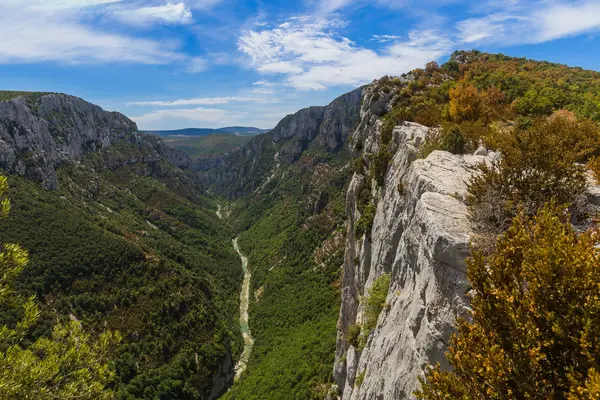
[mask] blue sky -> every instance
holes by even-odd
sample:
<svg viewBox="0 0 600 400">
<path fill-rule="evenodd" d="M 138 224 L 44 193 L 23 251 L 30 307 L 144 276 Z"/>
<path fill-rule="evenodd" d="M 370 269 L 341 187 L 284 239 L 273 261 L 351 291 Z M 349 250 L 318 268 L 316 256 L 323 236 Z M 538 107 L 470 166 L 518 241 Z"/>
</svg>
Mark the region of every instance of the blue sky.
<svg viewBox="0 0 600 400">
<path fill-rule="evenodd" d="M 120 111 L 136 121 L 141 129 L 169 129 L 241 125 L 271 128 L 284 116 L 308 105 L 324 105 L 346 91 L 386 74 L 399 75 L 432 60 L 444 61 L 455 49 L 473 49 L 548 60 L 600 71 L 600 0 L 574 1 L 552 1 L 491 0 L 476 2 L 453 0 L 303 0 L 293 1 L 249 0 L 0 0 L 0 88 L 14 90 L 56 91 L 80 96 L 109 110 Z"/>
</svg>

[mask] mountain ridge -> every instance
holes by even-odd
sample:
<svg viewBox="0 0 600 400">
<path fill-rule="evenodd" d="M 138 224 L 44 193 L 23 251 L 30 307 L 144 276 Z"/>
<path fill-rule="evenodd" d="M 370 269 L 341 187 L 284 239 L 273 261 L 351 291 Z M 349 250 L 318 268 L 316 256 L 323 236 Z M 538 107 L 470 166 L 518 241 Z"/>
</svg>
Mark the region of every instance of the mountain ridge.
<svg viewBox="0 0 600 400">
<path fill-rule="evenodd" d="M 221 134 L 225 133 L 246 136 L 246 135 L 251 136 L 267 132 L 270 130 L 251 127 L 232 126 L 234 127 L 212 128 L 188 128 L 172 130 L 145 130 L 142 132 L 162 136 L 203 136 L 215 134 Z"/>
</svg>

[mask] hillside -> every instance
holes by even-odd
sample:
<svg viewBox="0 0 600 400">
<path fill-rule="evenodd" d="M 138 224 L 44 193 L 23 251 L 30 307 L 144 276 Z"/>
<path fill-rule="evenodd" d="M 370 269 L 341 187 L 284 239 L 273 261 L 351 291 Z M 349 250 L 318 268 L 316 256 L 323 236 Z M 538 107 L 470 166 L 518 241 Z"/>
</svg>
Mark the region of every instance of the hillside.
<svg viewBox="0 0 600 400">
<path fill-rule="evenodd" d="M 458 316 L 463 315 L 468 304 L 465 260 L 474 231 L 465 201 L 470 180 L 482 162 L 494 162 L 501 135 L 516 126 L 524 130 L 555 113 L 600 122 L 600 74 L 556 64 L 475 52 L 456 52 L 445 65 L 432 64 L 397 77 L 383 77 L 370 85 L 341 97 L 326 107 L 312 107 L 285 118 L 270 133 L 260 136 L 224 160 L 223 164 L 202 174 L 202 180 L 231 203 L 226 207 L 231 223 L 243 232 L 239 241 L 253 272 L 251 288 L 255 300 L 250 306 L 250 327 L 256 340 L 246 372 L 227 394 L 226 399 L 324 398 L 362 399 L 377 398 L 411 398 L 426 364 L 439 362 L 448 367 L 444 354 Z M 383 287 L 378 295 L 386 306 L 371 318 L 366 305 L 374 287 Z M 591 185 L 585 192 L 589 208 L 600 205 L 599 188 Z M 328 354 L 332 346 L 338 308 L 335 362 Z M 325 369 L 333 368 L 334 385 Z"/>
<path fill-rule="evenodd" d="M 600 365 L 600 347 L 596 342 L 600 303 L 597 238 L 590 229 L 597 225 L 600 211 L 600 73 L 551 63 L 471 51 L 457 51 L 442 66 L 434 62 L 397 76 L 387 76 L 340 96 L 326 106 L 305 108 L 285 117 L 272 130 L 252 137 L 224 134 L 193 137 L 157 136 L 140 132 L 133 121 L 71 96 L 51 93 L 0 92 L 0 167 L 9 176 L 12 211 L 0 224 L 3 241 L 19 243 L 30 252 L 31 263 L 17 279 L 18 294 L 35 295 L 43 316 L 28 334 L 25 345 L 48 334 L 57 321 L 78 320 L 95 337 L 105 330 L 119 330 L 125 339 L 109 354 L 117 378 L 111 384 L 120 399 L 326 399 L 330 400 L 411 399 L 422 384 L 441 382 L 442 391 L 419 394 L 420 398 L 452 398 L 453 384 L 465 376 L 486 377 L 485 387 L 505 398 L 506 389 L 536 399 L 535 384 L 553 385 L 556 375 L 580 392 L 594 388 L 594 366 Z M 454 338 L 459 320 L 462 333 L 473 327 L 472 305 L 497 319 L 491 325 L 505 330 L 494 335 L 476 331 L 484 346 Z M 506 314 L 499 315 L 478 295 L 497 292 L 495 284 L 508 281 L 510 292 L 496 303 Z M 527 257 L 538 272 L 553 264 L 559 272 L 517 280 L 519 263 Z M 587 262 L 590 272 L 579 282 L 576 268 L 566 268 L 573 277 L 560 273 L 565 254 Z M 0 314 L 1 323 L 13 326 L 23 312 L 9 304 Z M 523 255 L 532 238 L 551 234 L 566 240 L 535 244 L 537 253 Z M 532 337 L 539 333 L 544 340 L 515 341 L 512 322 Z M 551 222 L 553 232 L 539 232 L 532 221 L 540 215 Z M 459 360 L 474 368 L 473 374 L 451 375 Z M 531 292 L 542 295 L 518 309 L 512 304 Z M 462 384 L 463 398 L 486 398 Z M 520 361 L 521 370 L 497 357 L 499 353 Z M 486 281 L 494 273 L 495 282 L 474 289 L 474 278 Z M 566 398 L 568 388 L 560 387 L 547 398 Z M 577 374 L 568 374 L 570 356 L 577 360 Z M 496 241 L 513 225 L 505 236 L 506 248 L 498 249 Z M 508 265 L 511 275 L 487 266 Z M 574 232 L 587 232 L 583 246 Z M 234 380 L 238 360 L 245 366 Z M 242 333 L 249 339 L 243 357 Z M 474 358 L 473 347 L 487 350 Z M 575 291 L 585 286 L 586 297 Z M 587 254 L 573 252 L 586 246 Z M 559 254 L 552 243 L 563 245 Z"/>
<path fill-rule="evenodd" d="M 234 151 L 238 150 L 252 140 L 253 136 L 241 136 L 221 133 L 219 134 L 213 134 L 202 136 L 165 136 L 162 138 L 165 144 L 173 148 L 181 151 L 187 154 L 194 161 L 199 160 L 193 164 L 197 164 L 204 160 L 219 160 Z"/>
<path fill-rule="evenodd" d="M 27 296 L 34 294 L 42 307 L 42 318 L 31 334 L 31 339 L 47 334 L 58 320 L 78 319 L 89 331 L 119 330 L 124 339 L 112 353 L 112 364 L 116 369 L 115 388 L 120 398 L 214 398 L 233 378 L 233 360 L 241 348 L 236 322 L 237 294 L 241 280 L 240 263 L 229 242 L 234 234 L 213 215 L 216 207 L 195 182 L 194 175 L 178 168 L 189 164 L 189 158 L 170 149 L 154 137 L 138 133 L 135 124 L 119 114 L 108 112 L 74 97 L 56 94 L 28 96 L 21 94 L 9 101 L 0 101 L 0 130 L 2 167 L 9 175 L 12 212 L 0 225 L 3 241 L 19 243 L 30 252 L 31 262 L 18 281 L 18 291 Z M 18 310 L 5 309 L 0 316 L 4 323 L 12 321 Z"/>
</svg>

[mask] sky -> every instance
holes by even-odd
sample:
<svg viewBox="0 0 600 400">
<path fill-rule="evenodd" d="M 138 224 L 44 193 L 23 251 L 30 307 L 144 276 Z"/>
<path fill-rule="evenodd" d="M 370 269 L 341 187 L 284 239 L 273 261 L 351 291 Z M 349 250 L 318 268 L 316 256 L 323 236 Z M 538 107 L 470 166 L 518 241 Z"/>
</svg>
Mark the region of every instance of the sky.
<svg viewBox="0 0 600 400">
<path fill-rule="evenodd" d="M 231 126 L 236 125 L 272 128 L 286 115 L 311 105 L 325 105 L 341 94 L 384 75 L 400 75 L 433 60 L 443 63 L 455 49 L 472 49 L 562 63 L 600 71 L 600 0 L 560 1 L 483 0 L 478 2 L 455 0 L 110 0 L 0 0 L 0 89 L 62 92 L 81 97 L 108 110 L 121 112 L 135 121 L 143 130 Z"/>
</svg>

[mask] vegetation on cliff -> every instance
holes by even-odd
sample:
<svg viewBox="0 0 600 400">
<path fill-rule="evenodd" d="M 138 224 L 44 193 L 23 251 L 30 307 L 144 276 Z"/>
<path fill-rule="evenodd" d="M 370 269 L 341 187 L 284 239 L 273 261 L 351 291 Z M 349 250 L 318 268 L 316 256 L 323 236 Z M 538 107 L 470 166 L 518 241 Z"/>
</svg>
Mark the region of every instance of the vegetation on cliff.
<svg viewBox="0 0 600 400">
<path fill-rule="evenodd" d="M 533 219 L 522 213 L 514 220 L 510 228 L 499 238 L 495 251 L 488 257 L 477 251 L 468 261 L 468 276 L 471 283 L 471 323 L 460 319 L 457 333 L 447 354 L 453 368 L 452 372 L 442 371 L 438 366 L 429 370 L 417 397 L 423 399 L 500 399 L 513 398 L 596 399 L 600 394 L 600 342 L 600 251 L 597 247 L 599 231 L 593 229 L 577 235 L 567 218 L 565 210 L 552 205 L 544 206 Z"/>
<path fill-rule="evenodd" d="M 461 319 L 447 355 L 454 371 L 442 371 L 439 364 L 428 371 L 416 396 L 421 399 L 484 399 L 529 398 L 596 399 L 600 393 L 600 350 L 598 324 L 600 316 L 600 253 L 597 247 L 599 239 L 597 228 L 582 226 L 577 233 L 571 224 L 585 224 L 593 212 L 586 204 L 587 168 L 597 175 L 600 148 L 599 105 L 600 74 L 560 65 L 471 52 L 459 52 L 447 65 L 429 70 L 430 76 L 447 71 L 455 78 L 441 106 L 438 122 L 443 128 L 426 144 L 426 148 L 447 150 L 457 153 L 469 152 L 481 145 L 497 151 L 499 155 L 472 180 L 467 201 L 476 236 L 472 256 L 467 260 L 471 307 L 468 319 Z M 445 144 L 458 141 L 446 140 L 451 133 L 463 144 L 452 149 Z"/>
</svg>

